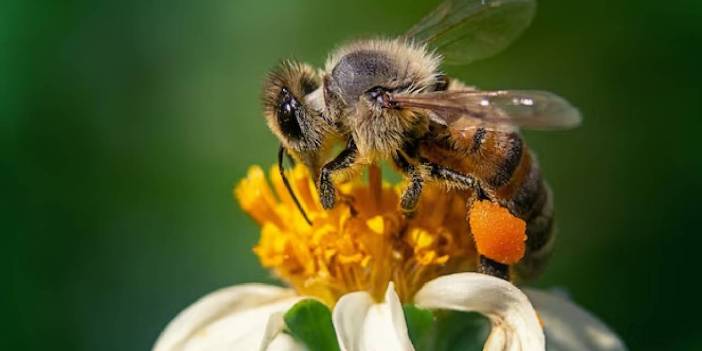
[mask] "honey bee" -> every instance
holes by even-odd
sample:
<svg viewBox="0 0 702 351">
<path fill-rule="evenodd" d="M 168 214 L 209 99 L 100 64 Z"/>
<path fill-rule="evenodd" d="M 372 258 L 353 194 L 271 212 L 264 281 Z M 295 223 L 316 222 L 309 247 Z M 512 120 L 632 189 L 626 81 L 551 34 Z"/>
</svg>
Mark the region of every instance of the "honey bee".
<svg viewBox="0 0 702 351">
<path fill-rule="evenodd" d="M 408 185 L 401 197 L 400 208 L 408 214 L 415 210 L 425 181 L 435 181 L 467 194 L 469 212 L 472 202 L 488 200 L 508 209 L 510 213 L 526 222 L 527 239 L 524 257 L 514 266 L 521 278 L 533 277 L 541 270 L 550 252 L 553 226 L 552 195 L 542 177 L 535 156 L 528 148 L 519 132 L 519 127 L 535 129 L 565 129 L 577 126 L 580 121 L 580 113 L 564 99 L 548 92 L 529 90 L 480 91 L 442 73 L 439 66 L 443 63 L 465 64 L 494 55 L 515 40 L 531 22 L 536 5 L 534 0 L 446 0 L 400 38 L 361 40 L 342 46 L 331 53 L 322 72 L 302 63 L 286 61 L 270 73 L 264 85 L 264 112 L 268 125 L 281 142 L 278 158 L 281 173 L 284 177 L 282 162 L 286 153 L 309 168 L 316 179 L 322 205 L 327 209 L 334 208 L 337 198 L 334 182 L 363 168 L 388 159 L 408 178 Z M 509 267 L 515 262 L 503 262 L 480 251 L 479 271 L 505 278 L 510 276 Z M 344 149 L 332 159 L 329 154 L 332 146 L 343 142 Z"/>
</svg>

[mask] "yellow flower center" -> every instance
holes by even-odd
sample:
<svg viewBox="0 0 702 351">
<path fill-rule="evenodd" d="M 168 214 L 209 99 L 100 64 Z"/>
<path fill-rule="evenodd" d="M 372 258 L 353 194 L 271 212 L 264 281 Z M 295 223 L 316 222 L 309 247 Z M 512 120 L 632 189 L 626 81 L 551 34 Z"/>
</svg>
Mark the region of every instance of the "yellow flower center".
<svg viewBox="0 0 702 351">
<path fill-rule="evenodd" d="M 455 272 L 475 270 L 476 254 L 466 219 L 466 198 L 457 192 L 446 192 L 437 185 L 426 184 L 415 217 L 407 218 L 399 208 L 399 195 L 403 184 L 395 186 L 382 182 L 377 168 L 371 168 L 368 184 L 358 180 L 340 184 L 336 208 L 325 211 L 319 202 L 316 189 L 304 167 L 298 166 L 288 173 L 293 189 L 313 223 L 309 225 L 300 214 L 275 168 L 270 171 L 271 189 L 261 168 L 255 166 L 250 168 L 246 177 L 235 187 L 235 195 L 241 205 L 262 227 L 260 240 L 254 249 L 264 267 L 269 268 L 301 294 L 317 297 L 331 306 L 344 294 L 363 289 L 380 301 L 389 282 L 393 281 L 402 302 L 409 302 L 416 291 L 426 282 L 439 276 Z"/>
</svg>

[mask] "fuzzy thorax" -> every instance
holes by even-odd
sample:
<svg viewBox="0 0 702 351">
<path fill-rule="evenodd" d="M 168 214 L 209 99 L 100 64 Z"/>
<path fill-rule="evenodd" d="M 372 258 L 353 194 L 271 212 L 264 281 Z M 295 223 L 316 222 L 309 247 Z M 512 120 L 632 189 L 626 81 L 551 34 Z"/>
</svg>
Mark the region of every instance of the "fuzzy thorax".
<svg viewBox="0 0 702 351">
<path fill-rule="evenodd" d="M 395 94 L 413 94 L 433 90 L 439 76 L 440 57 L 428 51 L 424 46 L 400 39 L 390 40 L 377 39 L 353 42 L 340 47 L 331 54 L 325 66 L 323 82 L 325 115 L 330 116 L 341 130 L 352 133 L 361 156 L 371 162 L 381 159 L 386 159 L 402 147 L 407 138 L 421 134 L 426 131 L 427 118 L 419 116 L 414 112 L 389 109 L 383 107 L 371 93 L 378 90 Z"/>
</svg>

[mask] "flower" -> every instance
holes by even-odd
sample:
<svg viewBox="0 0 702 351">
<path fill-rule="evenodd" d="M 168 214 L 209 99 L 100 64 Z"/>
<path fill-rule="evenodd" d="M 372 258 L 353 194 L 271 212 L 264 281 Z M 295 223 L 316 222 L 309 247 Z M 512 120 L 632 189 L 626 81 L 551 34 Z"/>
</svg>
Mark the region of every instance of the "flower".
<svg viewBox="0 0 702 351">
<path fill-rule="evenodd" d="M 381 183 L 380 176 L 375 170 L 368 185 L 355 181 L 340 185 L 341 200 L 333 211 L 323 209 L 305 168 L 300 166 L 294 168 L 289 177 L 294 190 L 314 225 L 307 225 L 284 186 L 277 169 L 271 169 L 270 176 L 274 192 L 268 185 L 264 172 L 258 167 L 251 167 L 247 176 L 234 190 L 241 205 L 262 227 L 260 240 L 254 249 L 264 267 L 272 269 L 274 273 L 301 294 L 316 297 L 331 306 L 344 294 L 354 291 L 367 291 L 377 300 L 381 299 L 389 282 L 393 282 L 402 302 L 409 300 L 420 286 L 432 278 L 450 273 L 475 270 L 476 254 L 467 226 L 465 200 L 460 195 L 442 191 L 439 187 L 425 186 L 415 217 L 408 221 L 399 209 L 399 188 Z M 422 207 L 431 207 L 426 212 Z"/>
<path fill-rule="evenodd" d="M 410 219 L 398 209 L 400 188 L 383 183 L 378 168 L 370 168 L 368 185 L 356 180 L 340 185 L 340 203 L 331 211 L 323 210 L 309 176 L 303 166 L 297 166 L 288 174 L 294 191 L 312 222 L 308 225 L 285 188 L 280 175 L 274 170 L 270 171 L 271 188 L 262 169 L 254 166 L 235 189 L 235 194 L 241 205 L 262 227 L 260 241 L 253 250 L 263 264 L 293 289 L 256 284 L 246 284 L 223 289 L 207 295 L 179 314 L 162 333 L 154 347 L 155 351 L 186 350 L 301 350 L 310 348 L 310 343 L 324 343 L 323 329 L 328 325 L 331 342 L 324 349 L 337 347 L 342 350 L 414 350 L 404 308 L 409 305 L 424 310 L 449 310 L 481 313 L 491 322 L 490 334 L 484 344 L 484 350 L 544 350 L 547 343 L 550 350 L 624 350 L 622 342 L 599 321 L 569 301 L 541 291 L 526 290 L 526 294 L 509 282 L 475 272 L 476 253 L 466 219 L 466 204 L 463 195 L 428 184 L 425 188 L 416 214 Z M 313 326 L 318 330 L 298 331 Z"/>
</svg>

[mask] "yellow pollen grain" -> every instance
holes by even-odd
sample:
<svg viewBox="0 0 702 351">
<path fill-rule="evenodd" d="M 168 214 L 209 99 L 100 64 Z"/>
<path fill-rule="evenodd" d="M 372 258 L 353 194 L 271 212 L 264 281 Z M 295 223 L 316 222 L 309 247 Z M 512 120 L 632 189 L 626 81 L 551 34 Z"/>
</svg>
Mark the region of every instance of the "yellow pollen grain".
<svg viewBox="0 0 702 351">
<path fill-rule="evenodd" d="M 382 217 L 383 216 L 375 216 L 366 222 L 367 225 L 370 230 L 377 234 L 382 234 L 385 232 L 385 228 L 384 221 Z"/>
</svg>

